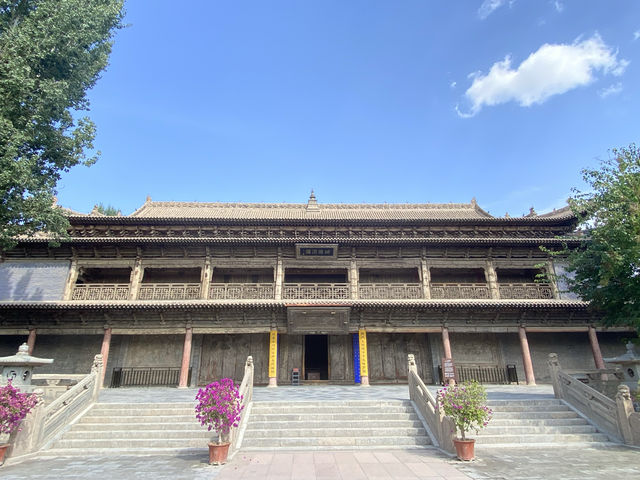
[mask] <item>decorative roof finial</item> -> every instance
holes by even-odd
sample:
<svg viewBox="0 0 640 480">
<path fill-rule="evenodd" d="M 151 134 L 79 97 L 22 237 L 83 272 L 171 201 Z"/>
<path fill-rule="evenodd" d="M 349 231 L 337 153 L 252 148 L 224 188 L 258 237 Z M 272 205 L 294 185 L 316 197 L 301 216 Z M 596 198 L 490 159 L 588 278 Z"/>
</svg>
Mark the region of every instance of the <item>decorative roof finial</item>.
<svg viewBox="0 0 640 480">
<path fill-rule="evenodd" d="M 319 211 L 319 207 L 313 190 L 312 188 L 311 193 L 308 202 L 307 207 L 307 211 Z"/>
<path fill-rule="evenodd" d="M 471 205 L 475 207 L 476 205 L 477 207 L 477 201 L 475 196 L 474 196 L 471 201 Z"/>
<path fill-rule="evenodd" d="M 146 203 L 148 203 L 152 201 L 151 196 L 147 195 L 146 199 Z"/>
<path fill-rule="evenodd" d="M 537 214 L 533 206 L 531 207 L 530 208 L 528 216 L 533 217 L 533 216 L 537 216 Z"/>
</svg>

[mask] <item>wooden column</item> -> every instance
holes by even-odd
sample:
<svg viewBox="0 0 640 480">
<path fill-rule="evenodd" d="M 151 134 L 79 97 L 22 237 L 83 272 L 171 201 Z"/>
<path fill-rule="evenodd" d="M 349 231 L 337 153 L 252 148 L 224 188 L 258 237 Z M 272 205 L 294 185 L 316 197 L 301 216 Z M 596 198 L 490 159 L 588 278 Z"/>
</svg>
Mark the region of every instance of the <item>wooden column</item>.
<svg viewBox="0 0 640 480">
<path fill-rule="evenodd" d="M 519 326 L 519 335 L 522 353 L 526 384 L 529 385 L 536 385 L 531 356 L 527 338 L 526 331 L 524 326 Z"/>
<path fill-rule="evenodd" d="M 355 258 L 352 258 L 350 264 L 349 276 L 350 288 L 350 299 L 358 299 L 359 290 L 359 273 L 356 260 Z"/>
<path fill-rule="evenodd" d="M 213 269 L 211 264 L 211 260 L 210 256 L 206 256 L 205 263 L 203 267 L 201 278 L 201 290 L 202 288 L 200 299 L 209 299 L 209 289 L 213 273 Z"/>
<path fill-rule="evenodd" d="M 143 274 L 143 270 L 141 257 L 136 258 L 134 266 L 131 273 L 130 280 L 130 300 L 136 300 L 137 298 L 139 289 Z"/>
<path fill-rule="evenodd" d="M 449 336 L 448 327 L 444 326 L 443 325 L 442 330 L 443 351 L 445 359 L 452 359 L 452 355 Z M 454 385 L 456 380 L 453 379 L 449 379 L 449 384 Z M 445 365 L 442 365 L 443 370 L 444 369 Z"/>
<path fill-rule="evenodd" d="M 70 300 L 72 297 L 73 289 L 77 281 L 78 273 L 77 261 L 74 257 L 71 262 L 66 284 L 65 285 L 65 289 L 63 295 L 63 300 Z"/>
<path fill-rule="evenodd" d="M 588 333 L 595 364 L 597 369 L 604 369 L 605 367 L 604 361 L 601 352 L 599 345 L 595 328 L 593 326 L 589 326 Z"/>
<path fill-rule="evenodd" d="M 549 261 L 546 267 L 546 273 L 553 292 L 554 299 L 560 299 L 560 292 L 557 285 L 555 274 L 555 270 L 553 262 Z"/>
<path fill-rule="evenodd" d="M 101 353 L 103 361 L 103 367 L 100 381 L 100 385 L 103 386 L 105 374 L 107 369 L 109 352 L 111 339 L 112 329 L 108 326 L 104 326 L 104 335 L 102 344 Z"/>
<path fill-rule="evenodd" d="M 184 343 L 182 359 L 178 388 L 187 388 L 188 384 L 188 378 L 191 355 L 192 341 L 192 329 L 189 325 L 188 327 L 186 327 Z"/>
<path fill-rule="evenodd" d="M 420 274 L 422 285 L 423 298 L 430 299 L 430 285 L 431 281 L 430 272 L 426 259 L 422 258 L 421 261 L 420 270 Z"/>
<path fill-rule="evenodd" d="M 269 337 L 269 353 L 268 374 L 269 376 L 268 387 L 273 388 L 277 387 L 277 346 L 278 334 L 276 329 L 271 329 Z"/>
<path fill-rule="evenodd" d="M 281 256 L 280 247 L 278 247 L 278 257 L 276 263 L 274 275 L 275 277 L 275 300 L 282 300 L 282 295 L 283 286 L 284 272 L 283 265 Z"/>
<path fill-rule="evenodd" d="M 34 328 L 30 328 L 29 331 L 27 343 L 28 347 L 28 353 L 30 356 L 33 352 L 33 350 L 35 345 L 36 337 L 36 329 Z"/>
<path fill-rule="evenodd" d="M 369 387 L 368 366 L 367 347 L 366 330 L 362 328 L 358 331 L 359 335 L 359 351 L 360 363 L 361 387 Z"/>
<path fill-rule="evenodd" d="M 485 268 L 485 276 L 487 284 L 489 288 L 490 294 L 492 299 L 499 299 L 499 292 L 497 274 L 492 261 L 487 261 Z"/>
</svg>

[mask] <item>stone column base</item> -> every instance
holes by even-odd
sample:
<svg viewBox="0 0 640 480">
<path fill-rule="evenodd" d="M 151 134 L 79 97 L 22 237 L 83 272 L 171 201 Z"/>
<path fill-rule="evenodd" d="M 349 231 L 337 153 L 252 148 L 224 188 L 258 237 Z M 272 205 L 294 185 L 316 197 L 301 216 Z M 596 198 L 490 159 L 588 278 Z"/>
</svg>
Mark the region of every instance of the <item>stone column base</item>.
<svg viewBox="0 0 640 480">
<path fill-rule="evenodd" d="M 275 377 L 270 377 L 269 380 L 267 387 L 268 388 L 276 388 L 277 386 L 277 378 Z"/>
</svg>

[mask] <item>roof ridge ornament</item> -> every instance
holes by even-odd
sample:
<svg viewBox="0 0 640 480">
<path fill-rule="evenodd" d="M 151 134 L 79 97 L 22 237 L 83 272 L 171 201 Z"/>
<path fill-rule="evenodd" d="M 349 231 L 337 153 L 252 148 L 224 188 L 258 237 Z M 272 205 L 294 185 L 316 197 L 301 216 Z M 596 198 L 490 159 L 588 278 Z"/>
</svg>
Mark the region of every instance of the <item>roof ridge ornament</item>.
<svg viewBox="0 0 640 480">
<path fill-rule="evenodd" d="M 307 212 L 319 212 L 320 210 L 316 198 L 314 191 L 312 188 L 311 193 L 306 208 Z"/>
</svg>

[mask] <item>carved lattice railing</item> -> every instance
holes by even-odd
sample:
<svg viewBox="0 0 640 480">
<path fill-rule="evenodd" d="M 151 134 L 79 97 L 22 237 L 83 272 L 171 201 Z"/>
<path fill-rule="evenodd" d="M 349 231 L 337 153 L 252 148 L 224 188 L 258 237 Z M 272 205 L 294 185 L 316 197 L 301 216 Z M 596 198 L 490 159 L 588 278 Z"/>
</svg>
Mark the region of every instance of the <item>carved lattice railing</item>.
<svg viewBox="0 0 640 480">
<path fill-rule="evenodd" d="M 422 288 L 421 284 L 405 283 L 360 283 L 358 290 L 359 299 L 419 299 L 423 298 Z"/>
<path fill-rule="evenodd" d="M 550 284 L 542 283 L 509 283 L 507 284 L 499 284 L 499 294 L 501 299 L 554 299 L 553 289 Z"/>
<path fill-rule="evenodd" d="M 430 287 L 431 297 L 433 299 L 487 299 L 491 298 L 490 291 L 488 285 L 479 283 L 432 283 Z"/>
<path fill-rule="evenodd" d="M 274 285 L 270 283 L 216 283 L 210 285 L 208 298 L 213 300 L 234 299 L 274 299 L 275 293 Z"/>
<path fill-rule="evenodd" d="M 71 300 L 83 301 L 86 300 L 128 300 L 129 298 L 130 289 L 129 284 L 79 284 L 74 286 L 73 291 L 71 296 Z"/>
<path fill-rule="evenodd" d="M 350 299 L 350 289 L 349 284 L 317 283 L 318 284 L 310 283 L 286 283 L 283 287 L 283 298 L 290 299 Z"/>
<path fill-rule="evenodd" d="M 157 283 L 155 284 L 141 284 L 139 289 L 138 298 L 140 300 L 184 300 L 199 299 L 200 297 L 201 286 L 197 283 L 188 283 L 184 284 L 172 283 Z"/>
</svg>

